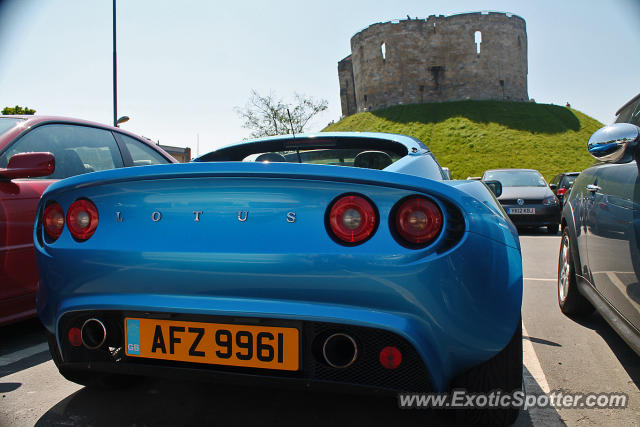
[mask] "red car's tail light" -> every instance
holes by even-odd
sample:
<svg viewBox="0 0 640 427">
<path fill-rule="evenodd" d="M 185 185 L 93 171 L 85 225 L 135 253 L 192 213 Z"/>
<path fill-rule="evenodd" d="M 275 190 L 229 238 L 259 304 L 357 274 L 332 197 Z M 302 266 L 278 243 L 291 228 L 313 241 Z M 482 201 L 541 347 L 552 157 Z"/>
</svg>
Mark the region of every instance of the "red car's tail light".
<svg viewBox="0 0 640 427">
<path fill-rule="evenodd" d="M 401 202 L 395 210 L 395 230 L 400 237 L 406 242 L 413 245 L 425 245 L 433 241 L 438 236 L 442 229 L 443 223 L 443 217 L 439 208 L 434 202 L 422 197 L 411 197 Z"/>
<path fill-rule="evenodd" d="M 561 196 L 565 194 L 567 192 L 567 188 L 559 188 L 557 191 L 557 195 Z"/>
<path fill-rule="evenodd" d="M 80 199 L 71 204 L 67 213 L 67 225 L 73 237 L 82 241 L 89 239 L 95 231 L 98 225 L 98 212 L 96 206 L 90 201 L 86 199 Z"/>
<path fill-rule="evenodd" d="M 359 195 L 344 195 L 337 199 L 331 206 L 328 217 L 329 226 L 332 233 L 338 240 L 347 244 L 358 244 L 363 242 L 371 236 L 372 236 L 376 229 L 378 220 L 376 211 L 371 202 Z"/>
<path fill-rule="evenodd" d="M 64 212 L 62 208 L 59 204 L 54 202 L 48 205 L 45 209 L 43 217 L 44 230 L 46 234 L 50 239 L 54 240 L 58 239 L 62 232 L 64 227 L 65 221 Z"/>
</svg>

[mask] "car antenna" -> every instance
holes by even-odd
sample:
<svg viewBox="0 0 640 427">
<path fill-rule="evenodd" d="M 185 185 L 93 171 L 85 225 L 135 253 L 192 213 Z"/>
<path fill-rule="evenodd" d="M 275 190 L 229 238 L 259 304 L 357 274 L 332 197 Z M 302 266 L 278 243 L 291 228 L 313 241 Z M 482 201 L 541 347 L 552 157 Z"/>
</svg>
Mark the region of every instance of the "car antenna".
<svg viewBox="0 0 640 427">
<path fill-rule="evenodd" d="M 287 107 L 287 112 L 290 124 L 293 137 L 293 138 L 295 142 L 295 133 L 289 109 Z M 299 146 L 296 145 L 296 152 L 299 164 L 300 163 L 302 163 L 300 154 L 299 150 Z"/>
</svg>

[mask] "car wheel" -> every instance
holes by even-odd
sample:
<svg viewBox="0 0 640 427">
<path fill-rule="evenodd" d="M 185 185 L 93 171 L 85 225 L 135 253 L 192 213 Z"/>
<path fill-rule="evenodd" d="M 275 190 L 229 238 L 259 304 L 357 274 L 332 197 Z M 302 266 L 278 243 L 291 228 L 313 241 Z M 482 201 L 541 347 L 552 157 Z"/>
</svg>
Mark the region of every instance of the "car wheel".
<svg viewBox="0 0 640 427">
<path fill-rule="evenodd" d="M 522 374 L 523 370 L 522 353 L 522 325 L 520 319 L 515 332 L 510 341 L 504 349 L 494 357 L 479 365 L 472 368 L 455 379 L 452 385 L 452 389 L 462 389 L 469 393 L 480 393 L 489 394 L 495 391 L 501 391 L 501 395 L 512 394 L 522 390 Z M 507 426 L 513 424 L 519 415 L 519 407 L 496 408 L 491 406 L 481 408 L 465 408 L 457 411 L 456 415 L 460 425 L 496 426 Z"/>
<path fill-rule="evenodd" d="M 563 229 L 561 245 L 559 254 L 557 286 L 558 303 L 562 312 L 567 315 L 587 315 L 592 313 L 594 309 L 590 302 L 578 291 L 575 273 L 573 256 L 571 250 L 571 241 L 568 228 Z"/>
<path fill-rule="evenodd" d="M 140 378 L 134 376 L 111 374 L 104 374 L 74 370 L 71 370 L 62 366 L 62 362 L 54 334 L 47 334 L 49 350 L 53 360 L 61 375 L 66 379 L 70 381 L 90 388 L 107 389 L 117 389 L 129 387 L 135 381 Z"/>
<path fill-rule="evenodd" d="M 558 233 L 559 228 L 559 224 L 553 224 L 551 225 L 547 225 L 547 230 L 549 234 L 553 234 L 554 235 Z"/>
</svg>

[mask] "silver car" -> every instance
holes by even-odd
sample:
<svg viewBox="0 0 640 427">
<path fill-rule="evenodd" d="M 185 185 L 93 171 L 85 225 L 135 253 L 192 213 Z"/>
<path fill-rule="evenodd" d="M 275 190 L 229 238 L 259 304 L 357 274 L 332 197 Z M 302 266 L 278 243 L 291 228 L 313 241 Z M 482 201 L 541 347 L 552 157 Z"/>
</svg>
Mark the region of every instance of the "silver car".
<svg viewBox="0 0 640 427">
<path fill-rule="evenodd" d="M 559 228 L 561 213 L 561 205 L 542 175 L 535 169 L 495 169 L 485 171 L 482 178 L 483 181 L 493 180 L 498 181 L 502 184 L 502 194 L 497 198 L 514 224 L 518 227 L 538 227 L 545 226 L 550 234 L 556 234 Z"/>
</svg>

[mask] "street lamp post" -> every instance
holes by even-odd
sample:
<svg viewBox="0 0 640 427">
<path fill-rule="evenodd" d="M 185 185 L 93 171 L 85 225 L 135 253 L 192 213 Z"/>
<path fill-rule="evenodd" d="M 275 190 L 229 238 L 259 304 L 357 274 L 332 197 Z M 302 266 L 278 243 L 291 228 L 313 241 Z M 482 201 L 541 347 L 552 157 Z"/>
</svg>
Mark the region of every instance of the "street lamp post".
<svg viewBox="0 0 640 427">
<path fill-rule="evenodd" d="M 116 47 L 116 0 L 113 0 L 113 125 L 116 126 L 118 125 L 117 114 L 117 70 Z"/>
</svg>

